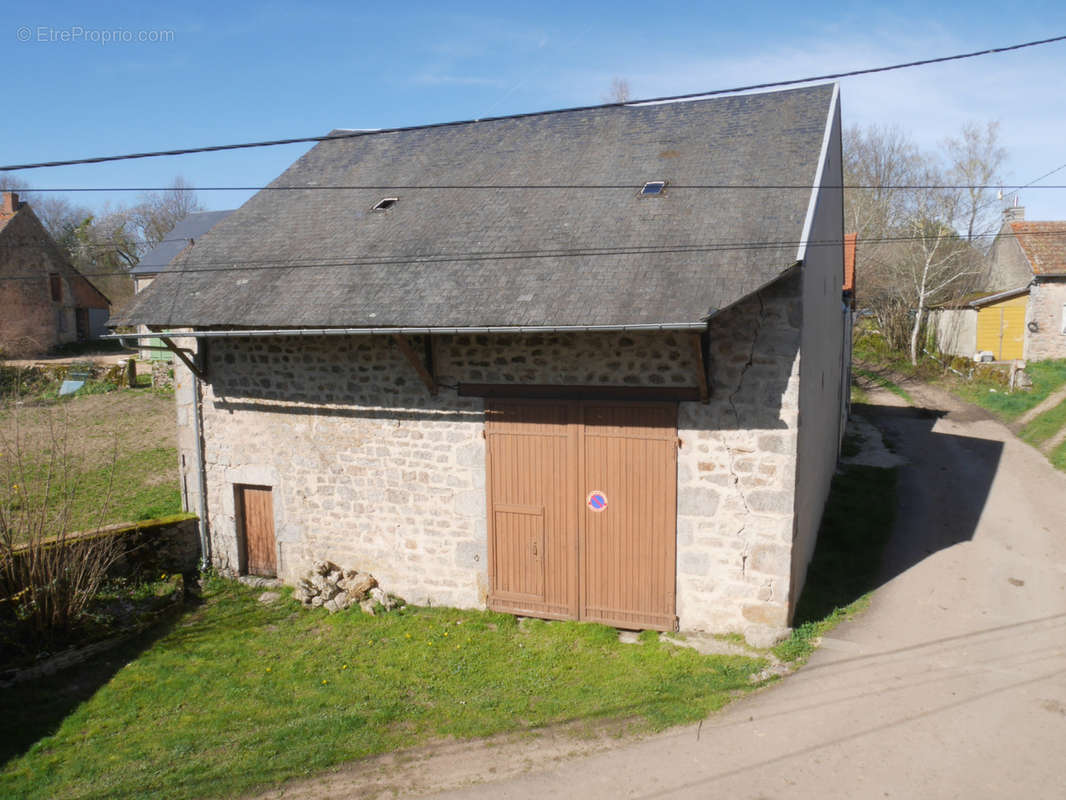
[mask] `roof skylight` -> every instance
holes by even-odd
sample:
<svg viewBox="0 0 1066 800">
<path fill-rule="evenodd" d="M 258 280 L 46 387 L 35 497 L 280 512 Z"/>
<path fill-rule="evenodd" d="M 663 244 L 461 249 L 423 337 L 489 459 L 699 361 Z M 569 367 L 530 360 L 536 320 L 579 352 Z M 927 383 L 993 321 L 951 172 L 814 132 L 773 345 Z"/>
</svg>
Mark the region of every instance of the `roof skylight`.
<svg viewBox="0 0 1066 800">
<path fill-rule="evenodd" d="M 651 181 L 644 184 L 639 194 L 643 196 L 650 195 L 660 195 L 664 193 L 665 185 L 665 181 Z"/>
<path fill-rule="evenodd" d="M 375 211 L 382 211 L 390 209 L 398 202 L 398 198 L 392 197 L 387 197 L 378 201 L 371 209 Z"/>
</svg>

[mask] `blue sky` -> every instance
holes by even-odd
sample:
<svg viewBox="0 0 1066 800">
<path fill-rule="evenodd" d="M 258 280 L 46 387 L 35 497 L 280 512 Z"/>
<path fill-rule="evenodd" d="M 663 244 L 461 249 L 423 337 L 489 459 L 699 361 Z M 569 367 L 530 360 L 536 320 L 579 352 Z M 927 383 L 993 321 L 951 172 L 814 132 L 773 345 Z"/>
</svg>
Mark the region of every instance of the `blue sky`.
<svg viewBox="0 0 1066 800">
<path fill-rule="evenodd" d="M 883 4 L 773 3 L 762 4 L 610 2 L 460 3 L 111 3 L 100 9 L 80 3 L 19 4 L 5 9 L 0 38 L 7 73 L 5 113 L 0 118 L 0 163 L 13 163 L 320 134 L 335 128 L 391 127 L 530 111 L 602 102 L 613 77 L 626 78 L 636 99 L 883 65 L 1066 34 L 1066 4 L 1037 1 L 1014 14 L 1001 1 L 960 4 L 904 3 Z M 970 121 L 998 120 L 1009 155 L 1005 179 L 1022 184 L 1066 162 L 1065 42 L 1007 54 L 844 80 L 841 89 L 845 124 L 897 124 L 929 149 Z M 165 186 L 179 173 L 194 185 L 265 185 L 308 148 L 296 146 L 30 171 L 17 175 L 34 187 Z M 1020 197 L 1030 219 L 1066 219 L 1066 190 L 1027 190 Z M 250 192 L 203 192 L 199 197 L 209 209 L 236 207 Z M 99 42 L 112 30 L 152 38 L 159 32 L 170 41 Z M 94 193 L 72 198 L 91 207 L 137 197 Z M 1066 169 L 1044 182 L 1066 184 Z"/>
</svg>

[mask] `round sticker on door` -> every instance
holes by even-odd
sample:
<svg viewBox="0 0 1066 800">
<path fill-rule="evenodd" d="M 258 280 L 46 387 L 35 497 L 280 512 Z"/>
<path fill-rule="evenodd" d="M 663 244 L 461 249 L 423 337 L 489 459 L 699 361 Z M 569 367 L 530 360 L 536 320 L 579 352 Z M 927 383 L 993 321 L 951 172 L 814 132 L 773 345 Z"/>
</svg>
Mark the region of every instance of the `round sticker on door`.
<svg viewBox="0 0 1066 800">
<path fill-rule="evenodd" d="M 607 509 L 607 498 L 604 492 L 596 490 L 590 493 L 587 499 L 587 505 L 589 509 L 595 512 L 601 512 Z"/>
</svg>

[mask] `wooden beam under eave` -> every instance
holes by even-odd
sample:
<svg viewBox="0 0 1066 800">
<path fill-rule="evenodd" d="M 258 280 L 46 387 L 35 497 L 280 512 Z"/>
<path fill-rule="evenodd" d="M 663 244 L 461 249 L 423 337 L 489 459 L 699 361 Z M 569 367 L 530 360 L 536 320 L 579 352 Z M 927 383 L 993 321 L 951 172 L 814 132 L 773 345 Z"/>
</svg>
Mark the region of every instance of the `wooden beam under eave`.
<svg viewBox="0 0 1066 800">
<path fill-rule="evenodd" d="M 705 404 L 709 403 L 709 387 L 707 379 L 706 365 L 703 353 L 702 334 L 697 332 L 690 334 L 690 341 L 692 345 L 696 362 L 699 397 L 700 402 Z"/>
<path fill-rule="evenodd" d="M 189 358 L 184 349 L 177 347 L 171 339 L 166 337 L 159 337 L 161 342 L 176 355 L 180 358 L 195 376 L 201 380 L 205 380 L 205 375 L 202 369 L 195 364 L 193 360 Z"/>
<path fill-rule="evenodd" d="M 434 396 L 438 394 L 439 388 L 435 377 L 419 357 L 405 336 L 398 334 L 393 334 L 392 337 L 401 352 L 414 369 L 422 381 L 426 386 L 430 394 Z"/>
</svg>

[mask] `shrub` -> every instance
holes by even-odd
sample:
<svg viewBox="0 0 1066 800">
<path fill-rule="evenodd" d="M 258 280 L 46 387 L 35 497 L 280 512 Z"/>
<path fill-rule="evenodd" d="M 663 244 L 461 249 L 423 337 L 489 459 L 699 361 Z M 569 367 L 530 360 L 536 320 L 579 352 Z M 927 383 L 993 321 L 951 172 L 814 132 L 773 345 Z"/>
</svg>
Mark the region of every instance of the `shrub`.
<svg viewBox="0 0 1066 800">
<path fill-rule="evenodd" d="M 79 477 L 82 473 L 68 445 L 71 433 L 63 405 L 58 404 L 48 418 L 49 447 L 40 460 L 31 459 L 24 451 L 18 403 L 13 403 L 0 434 L 0 619 L 9 630 L 7 639 L 38 650 L 64 638 L 81 623 L 87 607 L 106 577 L 109 569 L 122 552 L 117 537 L 96 535 L 106 514 L 111 492 L 110 476 L 104 492 L 96 499 L 100 513 L 93 530 L 74 539 L 69 533 L 73 510 L 83 489 Z M 114 452 L 111 459 L 113 477 Z"/>
</svg>

